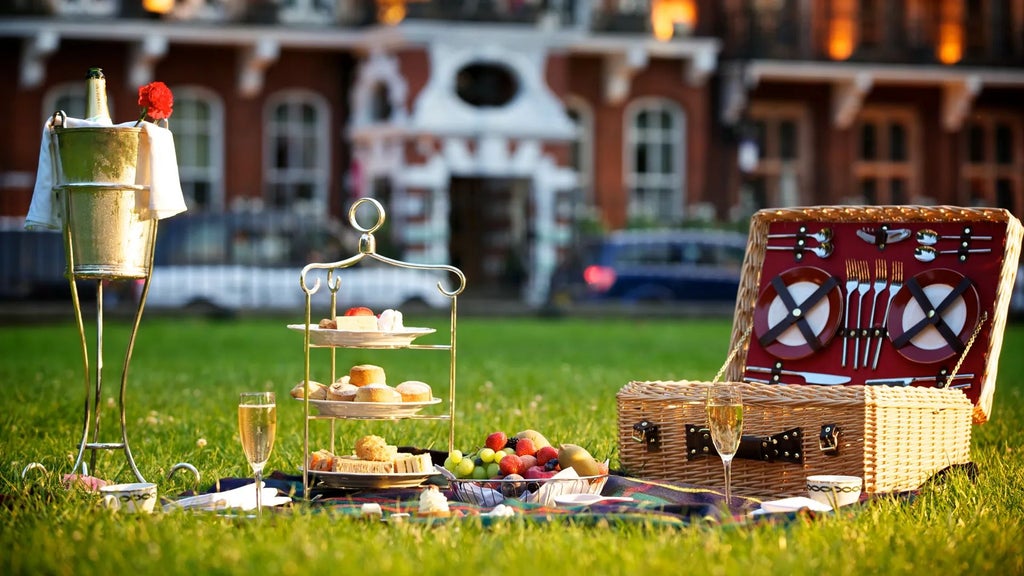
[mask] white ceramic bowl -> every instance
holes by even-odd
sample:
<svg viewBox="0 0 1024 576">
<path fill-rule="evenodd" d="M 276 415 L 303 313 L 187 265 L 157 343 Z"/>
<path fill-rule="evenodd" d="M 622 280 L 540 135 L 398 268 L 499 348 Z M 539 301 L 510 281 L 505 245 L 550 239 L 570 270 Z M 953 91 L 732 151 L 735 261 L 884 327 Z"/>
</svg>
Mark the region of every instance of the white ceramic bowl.
<svg viewBox="0 0 1024 576">
<path fill-rule="evenodd" d="M 853 476 L 833 475 L 816 475 L 807 477 L 806 482 L 809 497 L 817 501 L 837 508 L 855 503 L 859 500 L 863 485 L 862 477 Z"/>
</svg>

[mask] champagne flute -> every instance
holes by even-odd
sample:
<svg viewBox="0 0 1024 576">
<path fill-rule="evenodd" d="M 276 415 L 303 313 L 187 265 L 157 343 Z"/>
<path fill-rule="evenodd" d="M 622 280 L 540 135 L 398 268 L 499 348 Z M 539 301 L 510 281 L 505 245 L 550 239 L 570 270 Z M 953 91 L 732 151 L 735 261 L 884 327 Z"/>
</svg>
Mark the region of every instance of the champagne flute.
<svg viewBox="0 0 1024 576">
<path fill-rule="evenodd" d="M 264 467 L 270 456 L 276 435 L 276 404 L 274 392 L 241 393 L 238 409 L 240 439 L 245 455 L 255 474 L 257 517 L 262 517 L 262 475 Z"/>
<path fill-rule="evenodd" d="M 733 383 L 712 384 L 708 389 L 706 409 L 712 441 L 723 462 L 725 477 L 725 503 L 728 510 L 731 500 L 731 463 L 738 449 L 742 434 L 743 410 L 741 390 L 737 384 Z"/>
</svg>

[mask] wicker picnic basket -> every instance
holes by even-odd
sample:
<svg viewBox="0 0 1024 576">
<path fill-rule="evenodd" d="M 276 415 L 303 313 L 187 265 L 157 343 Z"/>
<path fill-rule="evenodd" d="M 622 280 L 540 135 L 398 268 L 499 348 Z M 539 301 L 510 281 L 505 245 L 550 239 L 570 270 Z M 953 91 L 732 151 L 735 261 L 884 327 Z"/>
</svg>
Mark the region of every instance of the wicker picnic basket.
<svg viewBox="0 0 1024 576">
<path fill-rule="evenodd" d="M 786 497 L 806 494 L 805 477 L 812 474 L 837 474 L 863 476 L 866 493 L 914 490 L 941 469 L 970 462 L 971 404 L 961 391 L 909 387 L 865 386 L 779 386 L 740 382 L 744 400 L 744 439 L 733 465 L 732 482 L 734 493 L 758 497 Z M 707 434 L 704 401 L 707 382 L 667 381 L 641 382 L 631 382 L 618 393 L 620 463 L 625 473 L 643 478 L 677 480 L 704 486 L 721 486 L 724 471 Z"/>
<path fill-rule="evenodd" d="M 989 419 L 1001 346 L 1024 233 L 1021 223 L 1006 210 L 941 206 L 828 206 L 760 211 L 753 218 L 738 294 L 728 360 L 719 375 L 744 387 L 744 439 L 732 469 L 735 493 L 764 497 L 805 495 L 805 477 L 814 474 L 861 475 L 868 493 L 912 490 L 944 468 L 970 462 L 971 427 Z M 703 409 L 707 381 L 634 381 L 622 388 L 617 396 L 620 465 L 624 471 L 645 478 L 675 480 L 716 487 L 723 482 L 722 466 L 711 445 Z M 793 284 L 778 284 L 794 270 L 815 272 L 797 280 L 821 282 L 819 293 L 836 292 L 818 332 L 807 337 L 809 325 L 800 327 L 807 340 L 806 353 L 787 355 L 798 347 L 779 347 L 777 325 L 766 331 L 766 313 Z M 895 338 L 895 333 L 918 320 L 911 314 L 920 284 L 926 289 L 946 288 L 949 297 L 932 309 L 939 323 L 946 322 L 942 307 L 954 300 L 959 308 L 947 343 Z M 911 238 L 933 231 L 958 249 L 931 252 L 934 263 L 917 257 L 922 250 Z M 866 293 L 889 294 L 884 319 L 868 296 L 870 314 L 862 314 L 865 301 L 850 297 L 858 285 Z M 841 379 L 845 385 L 817 386 L 799 379 L 812 375 Z M 789 299 L 786 319 L 812 315 Z M 964 286 L 955 288 L 926 281 L 941 272 L 942 282 L 956 284 L 946 277 L 960 278 Z M 866 271 L 859 284 L 850 275 L 850 262 L 864 262 L 853 270 Z M 779 247 L 777 238 L 791 238 L 791 249 Z M 927 300 L 920 307 L 921 315 L 932 319 Z M 904 385 L 867 385 L 888 379 Z M 827 250 L 812 251 L 815 241 L 827 245 Z M 865 362 L 858 367 L 862 342 Z"/>
</svg>

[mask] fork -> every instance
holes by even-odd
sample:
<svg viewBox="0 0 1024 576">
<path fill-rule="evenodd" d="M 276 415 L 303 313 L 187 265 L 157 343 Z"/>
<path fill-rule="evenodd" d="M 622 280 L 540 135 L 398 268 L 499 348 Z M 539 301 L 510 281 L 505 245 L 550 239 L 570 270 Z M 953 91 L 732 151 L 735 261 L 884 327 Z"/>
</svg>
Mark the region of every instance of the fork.
<svg viewBox="0 0 1024 576">
<path fill-rule="evenodd" d="M 892 302 L 897 292 L 902 288 L 903 282 L 903 263 L 898 261 L 893 263 L 893 267 L 888 289 L 888 300 L 881 326 L 886 327 L 888 323 L 888 319 Z M 880 335 L 876 344 L 875 355 L 871 367 L 872 371 L 876 369 L 882 345 L 884 338 Z"/>
<path fill-rule="evenodd" d="M 854 338 L 854 344 L 853 369 L 858 370 L 860 334 L 862 323 L 861 317 L 863 316 L 863 298 L 870 289 L 872 285 L 870 278 L 870 269 L 867 261 L 857 261 L 858 271 L 858 278 L 859 282 L 857 287 L 858 299 L 857 304 L 858 310 L 855 320 L 857 324 L 856 328 L 858 333 Z"/>
<path fill-rule="evenodd" d="M 843 348 L 841 366 L 846 367 L 849 333 L 849 321 L 850 299 L 853 292 L 857 289 L 858 283 L 856 261 L 847 260 L 845 263 L 847 279 L 845 285 L 846 298 L 844 310 L 843 333 Z"/>
<path fill-rule="evenodd" d="M 875 313 L 879 294 L 885 290 L 888 282 L 887 265 L 886 260 L 876 260 L 875 278 L 873 286 L 873 296 L 870 311 L 870 319 L 867 327 L 868 331 L 865 347 L 865 351 L 862 366 L 867 368 L 872 336 L 872 331 L 874 327 Z"/>
</svg>

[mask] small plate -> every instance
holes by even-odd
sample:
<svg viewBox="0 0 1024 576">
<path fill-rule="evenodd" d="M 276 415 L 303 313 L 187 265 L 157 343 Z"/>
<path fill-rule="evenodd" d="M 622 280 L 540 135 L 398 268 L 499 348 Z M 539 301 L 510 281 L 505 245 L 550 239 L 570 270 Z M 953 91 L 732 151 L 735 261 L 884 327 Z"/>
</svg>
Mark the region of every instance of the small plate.
<svg viewBox="0 0 1024 576">
<path fill-rule="evenodd" d="M 898 353 L 909 360 L 919 363 L 936 363 L 955 356 L 957 352 L 942 336 L 934 326 L 929 325 L 919 332 L 902 347 L 897 349 Z M 957 336 L 965 345 L 972 333 L 979 316 L 979 296 L 973 283 L 940 313 L 943 321 Z M 905 284 L 893 299 L 887 330 L 891 341 L 895 341 L 924 318 L 926 313 Z M 950 269 L 932 269 L 918 274 L 913 277 L 934 307 L 942 302 L 965 277 L 958 272 Z"/>
<path fill-rule="evenodd" d="M 398 348 L 410 345 L 416 338 L 436 332 L 434 328 L 423 328 L 409 327 L 391 332 L 369 331 L 350 331 L 324 328 L 314 325 L 309 325 L 310 335 L 310 344 L 314 346 L 342 346 L 376 348 Z M 287 328 L 294 331 L 305 332 L 305 324 L 288 324 Z"/>
<path fill-rule="evenodd" d="M 417 413 L 424 407 L 438 404 L 442 402 L 441 398 L 435 397 L 430 401 L 416 402 L 363 402 L 309 399 L 311 406 L 316 407 L 320 415 L 338 417 L 391 418 L 397 418 L 406 417 Z M 301 402 L 303 398 L 294 398 Z"/>
<path fill-rule="evenodd" d="M 420 485 L 432 476 L 437 475 L 436 471 L 417 473 L 375 474 L 359 473 L 349 473 L 318 471 L 310 470 L 309 474 L 310 478 L 321 481 L 324 486 L 335 488 L 368 488 L 372 489 L 389 488 L 415 487 Z"/>
<path fill-rule="evenodd" d="M 761 509 L 768 513 L 781 513 L 794 512 L 806 508 L 816 512 L 828 512 L 832 511 L 832 507 L 805 496 L 801 496 L 769 501 L 761 502 Z"/>
<path fill-rule="evenodd" d="M 840 285 L 838 284 L 809 310 L 802 311 L 810 327 L 823 347 L 827 345 L 840 327 L 842 316 L 843 303 Z M 769 282 L 762 290 L 755 307 L 754 318 L 755 335 L 759 338 L 768 332 L 788 316 L 789 312 L 773 284 Z M 830 278 L 830 274 L 822 269 L 811 267 L 799 267 L 784 271 L 780 276 L 793 298 L 798 304 L 812 294 Z M 767 352 L 779 359 L 790 360 L 800 359 L 816 353 L 796 324 L 790 326 L 773 341 L 764 347 Z"/>
</svg>

